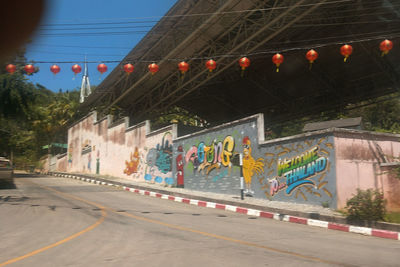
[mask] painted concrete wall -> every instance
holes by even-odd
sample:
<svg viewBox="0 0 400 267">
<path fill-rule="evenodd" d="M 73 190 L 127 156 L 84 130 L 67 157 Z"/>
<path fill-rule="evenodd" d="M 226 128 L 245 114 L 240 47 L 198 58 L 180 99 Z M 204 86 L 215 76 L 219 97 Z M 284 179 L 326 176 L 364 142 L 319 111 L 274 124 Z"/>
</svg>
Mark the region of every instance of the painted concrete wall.
<svg viewBox="0 0 400 267">
<path fill-rule="evenodd" d="M 177 184 L 181 184 L 178 181 L 183 180 L 185 188 L 202 191 L 230 194 L 240 194 L 240 174 L 239 155 L 242 151 L 242 139 L 246 136 L 256 147 L 258 143 L 257 117 L 251 117 L 251 118 L 213 128 L 212 129 L 181 137 L 174 140 L 174 158 L 173 171 L 177 180 Z"/>
<path fill-rule="evenodd" d="M 114 123 L 110 116 L 97 121 L 96 113 L 91 113 L 68 130 L 68 156 L 59 158 L 53 165 L 60 171 L 109 175 L 168 186 L 184 187 L 189 189 L 215 193 L 240 195 L 240 181 L 241 171 L 244 178 L 244 187 L 247 194 L 256 198 L 328 206 L 332 208 L 343 208 L 346 202 L 358 189 L 375 188 L 383 191 L 387 200 L 389 210 L 400 210 L 400 182 L 386 164 L 400 161 L 400 136 L 345 129 L 330 129 L 272 140 L 264 141 L 264 122 L 263 115 L 259 114 L 184 136 L 178 138 L 176 124 L 151 132 L 148 121 L 129 127 L 127 118 Z M 243 155 L 243 168 L 240 167 L 240 155 Z"/>
<path fill-rule="evenodd" d="M 263 178 L 258 179 L 259 188 L 263 190 L 267 199 L 328 206 L 332 208 L 336 208 L 336 191 L 335 145 L 332 133 L 324 132 L 325 133 L 306 134 L 269 141 L 262 144 L 260 149 L 265 163 L 265 172 Z"/>
<path fill-rule="evenodd" d="M 264 142 L 263 138 L 264 134 L 263 115 L 254 116 L 197 133 L 178 138 L 174 142 L 174 158 L 173 171 L 176 175 L 176 180 L 183 179 L 185 188 L 196 190 L 229 194 L 240 194 L 240 177 L 239 154 L 243 154 L 243 174 L 246 193 L 256 198 L 323 205 L 322 203 L 336 208 L 336 192 L 334 144 L 333 137 L 328 134 L 304 135 Z"/>
<path fill-rule="evenodd" d="M 64 154 L 60 156 L 57 156 L 56 169 L 58 171 L 62 172 L 66 172 L 67 170 L 67 154 Z"/>
<path fill-rule="evenodd" d="M 369 189 L 369 188 L 381 190 L 388 202 L 387 205 L 388 210 L 400 210 L 400 179 L 396 179 L 393 170 L 385 166 L 389 163 L 398 161 L 400 154 L 400 136 L 384 134 L 363 132 L 341 132 L 335 134 L 335 141 L 337 148 L 336 160 L 337 164 L 338 204 L 338 208 L 343 208 L 346 204 L 346 200 L 352 197 L 357 188 L 364 189 Z"/>
<path fill-rule="evenodd" d="M 148 121 L 133 126 L 129 126 L 127 117 L 114 123 L 111 116 L 98 120 L 95 112 L 88 116 L 77 123 L 69 129 L 68 134 L 67 171 L 71 172 L 107 175 L 166 185 L 171 185 L 175 183 L 171 172 L 172 156 L 172 140 L 176 135 L 176 127 L 172 125 L 154 132 L 149 132 L 150 126 Z"/>
</svg>

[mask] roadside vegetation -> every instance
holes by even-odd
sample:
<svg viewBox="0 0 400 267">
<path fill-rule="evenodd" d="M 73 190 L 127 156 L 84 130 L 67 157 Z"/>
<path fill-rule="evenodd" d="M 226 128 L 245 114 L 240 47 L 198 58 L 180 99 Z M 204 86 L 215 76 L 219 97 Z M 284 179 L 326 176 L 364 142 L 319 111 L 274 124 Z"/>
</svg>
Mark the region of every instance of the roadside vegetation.
<svg viewBox="0 0 400 267">
<path fill-rule="evenodd" d="M 23 70 L 25 60 L 22 50 L 17 56 L 15 61 L 20 62 L 17 66 L 17 71 L 11 75 L 5 71 L 5 64 L 1 64 L 0 73 L 0 156 L 13 157 L 14 164 L 19 167 L 36 166 L 41 156 L 45 155 L 49 151 L 42 148 L 44 146 L 54 142 L 65 143 L 66 139 L 66 131 L 68 124 L 74 120 L 77 115 L 76 111 L 79 103 L 79 91 L 75 90 L 63 92 L 61 90 L 57 93 L 51 91 L 39 84 L 33 84 L 28 81 Z"/>
<path fill-rule="evenodd" d="M 292 120 L 278 123 L 272 123 L 271 126 L 267 131 L 266 139 L 271 139 L 293 135 L 302 133 L 302 130 L 306 123 L 357 117 L 362 117 L 364 130 L 389 133 L 400 133 L 400 92 L 397 92 L 390 95 L 384 96 L 366 101 L 356 104 L 350 104 L 343 108 L 340 112 L 336 111 L 330 112 L 323 112 L 314 116 L 306 116 L 301 118 L 297 118 Z"/>
</svg>

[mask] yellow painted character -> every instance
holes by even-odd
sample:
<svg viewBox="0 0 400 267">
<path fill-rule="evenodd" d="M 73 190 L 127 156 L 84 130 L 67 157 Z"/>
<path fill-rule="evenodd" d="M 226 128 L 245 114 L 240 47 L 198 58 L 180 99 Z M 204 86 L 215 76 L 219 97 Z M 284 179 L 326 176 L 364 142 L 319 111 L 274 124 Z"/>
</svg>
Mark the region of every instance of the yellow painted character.
<svg viewBox="0 0 400 267">
<path fill-rule="evenodd" d="M 242 165 L 243 171 L 243 175 L 246 186 L 245 193 L 251 195 L 255 192 L 251 190 L 251 186 L 252 176 L 256 173 L 257 175 L 261 175 L 264 171 L 264 163 L 262 158 L 259 158 L 256 160 L 252 157 L 251 152 L 252 154 L 251 142 L 248 136 L 246 136 L 243 140 L 243 167 Z"/>
</svg>

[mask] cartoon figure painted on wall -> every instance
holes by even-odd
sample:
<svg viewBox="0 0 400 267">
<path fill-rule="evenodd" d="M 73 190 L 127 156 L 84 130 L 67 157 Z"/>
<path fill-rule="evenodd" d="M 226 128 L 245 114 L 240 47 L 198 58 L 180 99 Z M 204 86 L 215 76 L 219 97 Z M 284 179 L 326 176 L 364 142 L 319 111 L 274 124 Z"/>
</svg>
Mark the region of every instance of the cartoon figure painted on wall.
<svg viewBox="0 0 400 267">
<path fill-rule="evenodd" d="M 261 175 L 264 171 L 264 163 L 262 158 L 259 158 L 256 160 L 252 157 L 251 152 L 252 154 L 251 142 L 248 136 L 243 137 L 243 156 L 244 154 L 243 161 L 243 175 L 245 182 L 246 185 L 245 194 L 251 196 L 255 193 L 254 192 L 251 188 L 251 186 L 252 178 L 254 174 Z"/>
<path fill-rule="evenodd" d="M 124 172 L 126 175 L 130 175 L 137 172 L 140 162 L 139 152 L 138 147 L 135 147 L 134 153 L 131 152 L 130 155 L 130 161 L 125 161 L 126 167 L 124 170 Z"/>
<path fill-rule="evenodd" d="M 179 146 L 177 150 L 179 153 L 176 158 L 176 173 L 177 187 L 184 187 L 184 165 L 183 156 L 182 154 L 183 150 L 182 146 Z"/>
<path fill-rule="evenodd" d="M 163 137 L 161 143 L 156 145 L 156 148 L 151 148 L 148 152 L 146 157 L 146 161 L 145 180 L 150 182 L 161 183 L 165 182 L 165 184 L 170 185 L 174 184 L 174 180 L 171 176 L 172 164 L 172 136 L 170 132 L 167 132 Z"/>
</svg>

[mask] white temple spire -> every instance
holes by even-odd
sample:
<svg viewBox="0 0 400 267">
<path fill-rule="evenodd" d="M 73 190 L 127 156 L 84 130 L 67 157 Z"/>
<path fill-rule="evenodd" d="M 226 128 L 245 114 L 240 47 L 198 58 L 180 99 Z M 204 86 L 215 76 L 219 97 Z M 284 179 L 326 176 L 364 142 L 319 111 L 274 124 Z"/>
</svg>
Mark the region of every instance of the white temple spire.
<svg viewBox="0 0 400 267">
<path fill-rule="evenodd" d="M 88 69 L 86 60 L 86 56 L 85 55 L 84 72 L 82 79 L 82 83 L 80 91 L 80 103 L 83 103 L 86 97 L 90 95 L 91 93 L 90 83 L 89 80 Z"/>
</svg>

